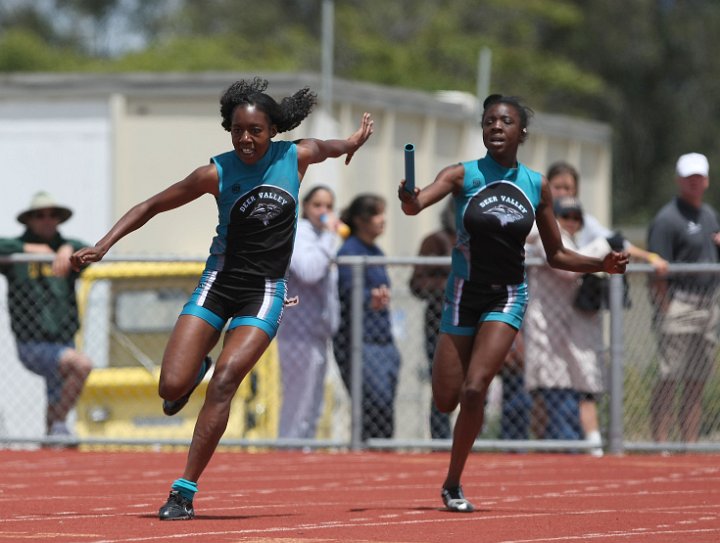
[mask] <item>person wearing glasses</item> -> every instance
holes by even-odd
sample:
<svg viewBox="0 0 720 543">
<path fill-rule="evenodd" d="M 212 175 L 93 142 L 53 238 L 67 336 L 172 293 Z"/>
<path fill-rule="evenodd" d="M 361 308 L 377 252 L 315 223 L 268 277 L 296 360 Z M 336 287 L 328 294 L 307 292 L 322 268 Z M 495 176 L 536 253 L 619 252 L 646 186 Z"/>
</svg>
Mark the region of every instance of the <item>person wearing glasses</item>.
<svg viewBox="0 0 720 543">
<path fill-rule="evenodd" d="M 66 422 L 67 414 L 75 406 L 92 367 L 91 359 L 74 347 L 74 336 L 79 326 L 75 287 L 79 273 L 71 269 L 69 257 L 75 251 L 86 245 L 83 241 L 63 238 L 57 227 L 72 217 L 71 209 L 58 204 L 47 192 L 38 192 L 33 196 L 29 207 L 17 216 L 17 221 L 26 227 L 24 233 L 16 238 L 0 238 L 0 256 L 18 253 L 43 254 L 52 256 L 52 260 L 13 263 L 0 265 L 0 272 L 6 277 L 8 284 L 8 304 L 12 331 L 16 339 L 18 356 L 24 367 L 45 379 L 47 395 L 46 427 L 49 436 L 72 436 Z"/>
<path fill-rule="evenodd" d="M 566 196 L 579 197 L 580 174 L 574 166 L 564 161 L 557 161 L 549 166 L 546 175 L 552 196 L 554 200 Z M 585 210 L 583 214 L 583 226 L 579 233 L 575 236 L 577 244 L 582 247 L 591 243 L 599 237 L 609 238 L 618 234 L 601 223 L 597 218 Z M 648 263 L 654 268 L 654 272 L 661 276 L 666 275 L 669 263 L 658 254 L 646 250 L 633 244 L 629 240 L 622 238 L 623 249 L 628 252 L 633 261 Z M 537 236 L 537 232 L 531 232 L 527 242 L 533 241 Z"/>
<path fill-rule="evenodd" d="M 596 403 L 593 399 L 586 401 L 581 398 L 578 407 L 573 391 L 553 389 L 554 405 L 544 405 L 543 394 L 534 393 L 531 427 L 535 436 L 561 439 L 584 429 L 585 438 L 597 445 L 601 442 L 600 434 L 595 431 L 593 421 L 597 420 Z M 643 249 L 633 244 L 619 233 L 612 231 L 586 210 L 582 210 L 579 227 L 574 229 L 572 237 L 576 247 L 593 247 L 593 243 L 603 244 L 603 239 L 611 240 L 613 248 L 625 250 L 634 261 L 648 263 L 653 267 L 655 274 L 662 276 L 667 272 L 668 262 L 658 254 Z M 565 197 L 579 198 L 580 174 L 577 168 L 563 159 L 549 165 L 546 175 L 553 201 L 557 201 Z M 568 418 L 572 410 L 578 413 L 571 426 L 570 419 L 566 418 L 562 429 L 548 420 L 546 409 L 554 409 L 556 413 L 564 411 Z M 602 305 L 604 301 L 600 293 L 590 289 L 585 300 L 591 303 L 579 305 Z M 538 229 L 534 227 L 527 239 L 527 246 L 540 247 L 540 242 Z M 570 220 L 558 217 L 558 221 L 563 222 L 567 228 L 575 214 L 570 212 Z M 601 449 L 596 447 L 591 450 L 597 455 L 601 454 Z M 549 432 L 545 435 L 549 423 L 551 427 Z M 540 258 L 545 254 L 540 248 Z M 556 406 L 565 406 L 561 410 Z M 588 312 L 586 307 L 585 314 L 593 314 Z M 576 429 L 571 432 L 571 427 Z"/>
<path fill-rule="evenodd" d="M 604 390 L 600 360 L 603 342 L 601 312 L 578 309 L 575 304 L 581 274 L 544 266 L 532 266 L 528 271 L 529 288 L 531 295 L 525 319 L 525 381 L 533 399 L 533 432 L 537 437 L 547 439 L 574 440 L 585 439 L 594 445 L 590 451 L 594 456 L 603 456 L 597 411 L 597 396 Z M 554 210 L 564 246 L 589 256 L 606 254 L 612 247 L 607 238 L 599 237 L 583 247 L 578 245 L 579 234 L 584 225 L 584 214 L 580 202 L 573 196 L 562 196 L 554 201 Z M 545 258 L 544 246 L 538 241 L 526 245 L 528 258 Z"/>
</svg>

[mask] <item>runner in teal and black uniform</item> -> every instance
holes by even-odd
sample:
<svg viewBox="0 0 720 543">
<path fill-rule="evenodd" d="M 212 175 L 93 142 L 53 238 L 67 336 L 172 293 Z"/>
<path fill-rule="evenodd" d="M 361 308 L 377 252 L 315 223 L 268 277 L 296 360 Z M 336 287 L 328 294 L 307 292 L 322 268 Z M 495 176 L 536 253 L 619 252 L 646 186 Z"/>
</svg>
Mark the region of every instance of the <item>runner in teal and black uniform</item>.
<svg viewBox="0 0 720 543">
<path fill-rule="evenodd" d="M 229 87 L 220 99 L 223 128 L 230 132 L 233 150 L 214 157 L 209 164 L 198 168 L 184 179 L 129 210 L 95 246 L 82 249 L 73 254 L 71 261 L 75 269 L 100 260 L 117 241 L 140 227 L 157 214 L 186 204 L 205 194 L 214 195 L 218 206 L 219 222 L 204 272 L 197 288 L 181 312 L 163 356 L 159 387 L 165 413 L 172 416 L 182 408 L 211 365 L 208 354 L 218 341 L 226 322 L 228 329 L 196 424 L 183 476 L 172 484 L 169 499 L 159 512 L 160 520 L 191 519 L 194 515 L 193 501 L 198 480 L 211 458 L 227 425 L 231 402 L 240 384 L 256 363 L 274 337 L 281 317 L 285 296 L 286 274 L 291 256 L 297 220 L 298 192 L 301 181 L 309 165 L 345 155 L 345 164 L 373 133 L 373 122 L 366 112 L 357 131 L 345 140 L 300 139 L 296 142 L 272 141 L 274 135 L 294 129 L 308 116 L 316 102 L 316 96 L 306 88 L 278 102 L 265 93 L 267 81 L 257 78 L 252 81 L 238 81 Z"/>
<path fill-rule="evenodd" d="M 540 201 L 542 175 L 520 164 L 512 168 L 503 167 L 489 155 L 481 159 L 462 163 L 464 173 L 462 189 L 455 197 L 456 209 L 457 242 L 452 254 L 452 271 L 447 283 L 446 298 L 454 302 L 444 306 L 442 331 L 464 335 L 474 335 L 477 323 L 476 311 L 481 311 L 490 298 L 503 302 L 491 310 L 492 318 L 517 328 L 521 325 L 527 301 L 527 289 L 524 266 L 524 243 L 535 219 L 535 209 Z M 464 310 L 474 308 L 469 315 Z"/>
<path fill-rule="evenodd" d="M 457 240 L 452 256 L 452 271 L 447 283 L 439 338 L 434 357 L 432 375 L 433 397 L 440 412 L 451 412 L 460 404 L 460 409 L 454 429 L 450 465 L 440 493 L 445 506 L 454 512 L 472 512 L 475 508 L 464 496 L 460 481 L 469 452 L 483 424 L 485 400 L 489 384 L 502 365 L 521 325 L 527 302 L 527 287 L 524 268 L 524 244 L 533 222 L 537 224 L 551 266 L 581 272 L 623 273 L 628 259 L 627 253 L 610 253 L 602 259 L 583 256 L 564 247 L 553 212 L 552 196 L 545 178 L 517 161 L 518 146 L 526 140 L 530 110 L 514 97 L 492 95 L 485 100 L 482 121 L 483 141 L 488 153 L 483 159 L 448 166 L 439 173 L 433 183 L 422 189 L 406 190 L 402 181 L 398 192 L 403 211 L 412 216 L 450 194 L 455 199 Z"/>
<path fill-rule="evenodd" d="M 282 313 L 286 284 L 285 277 L 292 252 L 297 220 L 297 202 L 300 183 L 297 147 L 295 143 L 285 141 L 271 142 L 269 149 L 257 163 L 245 164 L 233 150 L 212 158 L 211 162 L 217 170 L 219 195 L 218 200 L 219 222 L 200 284 L 181 314 L 199 316 L 220 331 L 231 316 L 229 330 L 241 325 L 257 326 L 273 338 Z M 245 307 L 240 313 L 237 305 Z"/>
</svg>

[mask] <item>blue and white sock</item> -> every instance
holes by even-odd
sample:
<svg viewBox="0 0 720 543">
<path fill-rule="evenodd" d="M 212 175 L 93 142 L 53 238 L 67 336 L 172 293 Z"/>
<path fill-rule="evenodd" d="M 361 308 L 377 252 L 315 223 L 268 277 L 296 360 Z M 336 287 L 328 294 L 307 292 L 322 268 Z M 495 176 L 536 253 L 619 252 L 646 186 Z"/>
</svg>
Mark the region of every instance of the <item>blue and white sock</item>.
<svg viewBox="0 0 720 543">
<path fill-rule="evenodd" d="M 188 500 L 192 501 L 196 492 L 198 491 L 197 483 L 187 480 L 183 478 L 179 478 L 173 482 L 171 489 L 179 492 L 181 496 Z"/>
</svg>

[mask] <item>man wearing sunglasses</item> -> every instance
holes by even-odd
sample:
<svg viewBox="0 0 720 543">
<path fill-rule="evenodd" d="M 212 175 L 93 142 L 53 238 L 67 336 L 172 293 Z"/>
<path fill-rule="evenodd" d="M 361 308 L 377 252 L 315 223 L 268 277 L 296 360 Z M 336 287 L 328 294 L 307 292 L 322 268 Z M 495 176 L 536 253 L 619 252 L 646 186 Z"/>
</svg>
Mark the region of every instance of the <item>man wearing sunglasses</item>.
<svg viewBox="0 0 720 543">
<path fill-rule="evenodd" d="M 57 228 L 71 217 L 72 211 L 68 208 L 57 204 L 47 192 L 39 192 L 33 196 L 29 207 L 16 217 L 26 228 L 23 234 L 14 238 L 0 238 L 0 255 L 27 253 L 54 255 L 51 260 L 12 263 L 0 265 L 0 272 L 6 277 L 8 284 L 8 304 L 12 330 L 17 342 L 18 355 L 25 368 L 45 378 L 47 393 L 47 433 L 51 436 L 72 436 L 66 422 L 67 414 L 75 405 L 92 367 L 92 362 L 87 356 L 75 349 L 74 337 L 79 325 L 75 288 L 75 281 L 79 274 L 71 269 L 69 258 L 72 253 L 85 245 L 82 241 L 65 239 Z"/>
</svg>

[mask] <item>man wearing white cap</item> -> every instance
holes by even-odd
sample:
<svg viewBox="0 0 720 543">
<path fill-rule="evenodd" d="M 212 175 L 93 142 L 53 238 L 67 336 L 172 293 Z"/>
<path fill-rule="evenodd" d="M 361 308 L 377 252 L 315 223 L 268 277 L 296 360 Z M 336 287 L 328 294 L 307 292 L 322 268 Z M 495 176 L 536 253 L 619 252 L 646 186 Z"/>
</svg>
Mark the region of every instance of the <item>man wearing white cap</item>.
<svg viewBox="0 0 720 543">
<path fill-rule="evenodd" d="M 33 196 L 30 206 L 17 216 L 17 221 L 26 226 L 25 232 L 17 238 L 0 238 L 0 255 L 19 253 L 54 254 L 53 261 L 23 262 L 0 265 L 0 272 L 6 276 L 8 283 L 8 302 L 12 330 L 16 339 L 19 358 L 27 369 L 45 378 L 47 393 L 47 433 L 54 436 L 71 435 L 66 423 L 67 412 L 75 405 L 92 366 L 90 359 L 75 349 L 73 339 L 79 324 L 74 283 L 79 274 L 71 269 L 69 257 L 76 250 L 84 246 L 84 242 L 66 239 L 58 232 L 58 225 L 71 218 L 72 210 L 57 204 L 49 194 L 41 191 Z"/>
<path fill-rule="evenodd" d="M 679 394 L 678 424 L 680 437 L 686 442 L 698 441 L 702 413 L 701 404 L 704 386 L 714 369 L 718 343 L 717 327 L 720 320 L 718 305 L 718 286 L 720 278 L 716 273 L 700 274 L 677 274 L 669 276 L 654 275 L 651 279 L 651 292 L 656 311 L 656 329 L 658 333 L 659 379 L 653 390 L 651 409 L 653 437 L 656 441 L 665 442 L 670 437 L 676 395 Z M 709 185 L 709 165 L 706 156 L 690 152 L 679 157 L 676 167 L 677 196 L 660 210 L 650 225 L 648 236 L 648 250 L 655 252 L 671 263 L 717 263 L 720 240 L 720 223 L 717 212 L 702 200 Z"/>
</svg>

